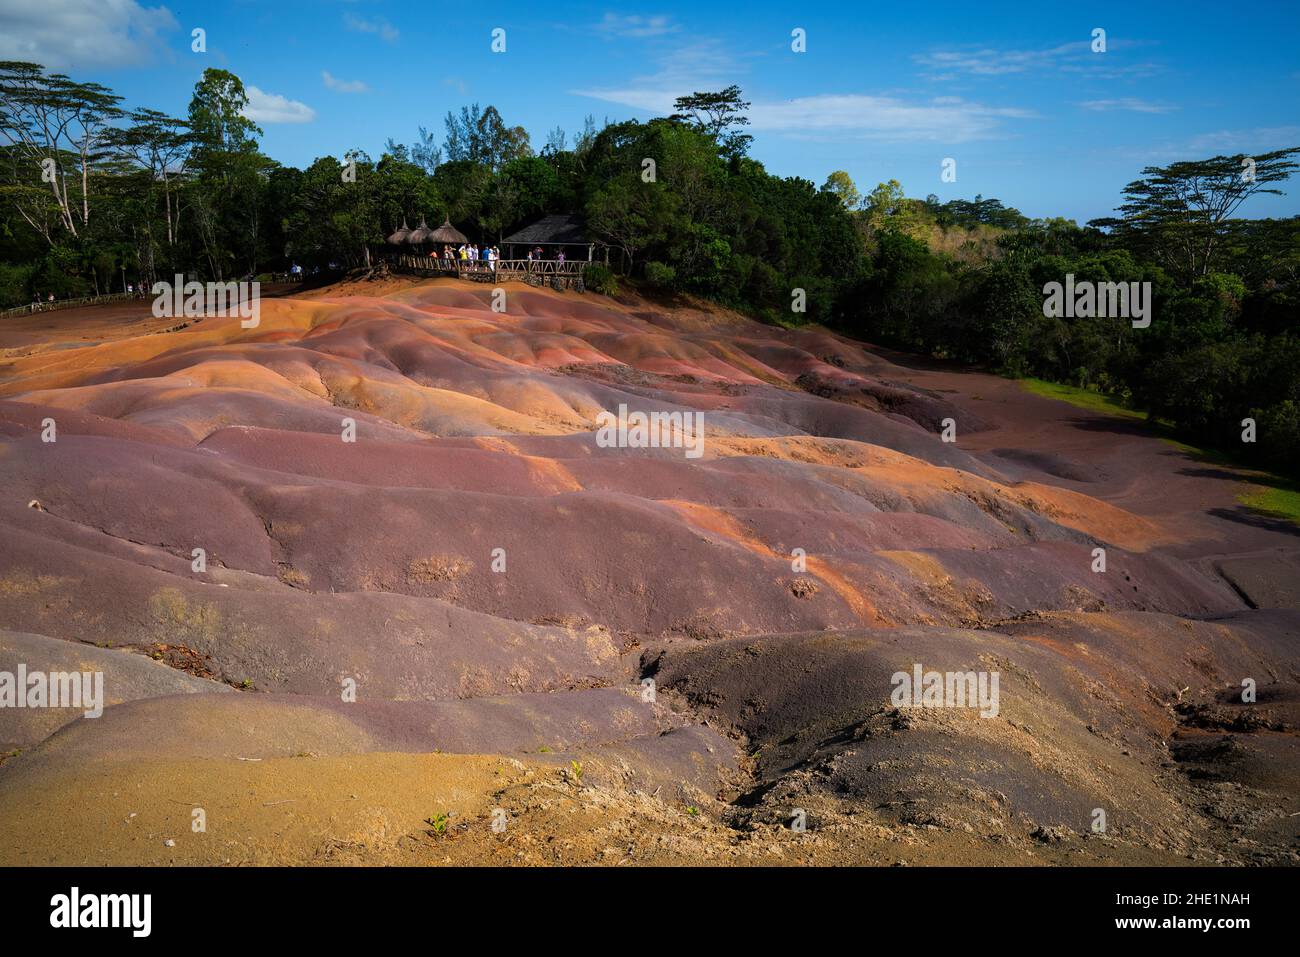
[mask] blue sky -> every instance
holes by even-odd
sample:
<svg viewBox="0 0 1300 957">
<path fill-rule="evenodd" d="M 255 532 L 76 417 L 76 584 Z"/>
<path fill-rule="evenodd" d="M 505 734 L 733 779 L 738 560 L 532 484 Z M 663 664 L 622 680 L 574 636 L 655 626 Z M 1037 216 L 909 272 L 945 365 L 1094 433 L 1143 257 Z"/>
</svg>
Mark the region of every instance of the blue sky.
<svg viewBox="0 0 1300 957">
<path fill-rule="evenodd" d="M 551 127 L 580 130 L 584 115 L 617 120 L 665 114 L 677 94 L 738 84 L 753 103 L 753 155 L 778 175 L 799 175 L 820 184 L 833 169 L 846 169 L 864 192 L 880 180 L 897 177 L 911 196 L 995 196 L 1033 216 L 1064 215 L 1081 221 L 1112 212 L 1122 187 L 1148 165 L 1225 153 L 1253 153 L 1300 144 L 1300 12 L 1295 3 L 1207 4 L 1045 3 L 705 3 L 403 2 L 399 0 L 173 0 L 0 0 L 0 59 L 30 59 L 112 86 L 132 104 L 183 114 L 201 70 L 212 65 L 236 72 L 253 92 L 253 112 L 265 131 L 262 149 L 282 162 L 303 166 L 319 156 L 361 147 L 377 158 L 387 137 L 410 143 L 422 124 L 441 135 L 445 112 L 473 101 L 495 104 L 509 123 L 525 125 L 539 149 Z M 1255 216 L 1300 214 L 1300 179 L 1281 197 L 1258 197 L 1242 211 Z M 191 29 L 206 29 L 207 53 L 191 52 Z M 955 184 L 939 179 L 944 158 L 957 160 Z M 505 29 L 505 53 L 491 52 L 493 28 Z M 1091 51 L 1093 29 L 1106 30 L 1106 52 Z M 793 53 L 791 32 L 806 31 L 806 53 Z"/>
</svg>

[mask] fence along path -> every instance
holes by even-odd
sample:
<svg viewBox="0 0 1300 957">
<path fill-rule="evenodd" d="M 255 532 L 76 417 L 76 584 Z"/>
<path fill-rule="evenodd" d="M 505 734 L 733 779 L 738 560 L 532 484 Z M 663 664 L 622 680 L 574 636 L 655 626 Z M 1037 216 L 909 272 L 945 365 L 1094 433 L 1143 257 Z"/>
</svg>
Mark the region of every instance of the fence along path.
<svg viewBox="0 0 1300 957">
<path fill-rule="evenodd" d="M 579 291 L 584 291 L 583 277 L 586 267 L 592 264 L 585 261 L 506 259 L 496 261 L 494 269 L 487 261 L 449 260 L 411 253 L 401 253 L 386 260 L 392 269 L 424 276 L 445 276 L 484 282 L 507 281 L 523 281 L 535 285 L 550 285 L 556 288 L 573 288 Z"/>
<path fill-rule="evenodd" d="M 429 276 L 450 276 L 454 273 L 457 278 L 484 282 L 503 281 L 523 281 L 537 286 L 550 285 L 554 288 L 584 291 L 583 274 L 589 263 L 585 261 L 573 261 L 510 259 L 497 261 L 495 270 L 485 261 L 444 260 L 417 254 L 404 253 L 385 259 L 393 270 Z M 143 292 L 134 292 L 36 302 L 0 311 L 0 318 L 10 317 L 111 302 L 147 299 L 149 295 Z M 302 274 L 272 274 L 272 282 L 301 282 Z"/>
<path fill-rule="evenodd" d="M 60 299 L 52 301 L 40 301 L 0 311 L 0 319 L 16 316 L 111 302 L 137 300 L 149 298 L 143 291 L 134 293 L 118 293 L 72 299 Z"/>
</svg>

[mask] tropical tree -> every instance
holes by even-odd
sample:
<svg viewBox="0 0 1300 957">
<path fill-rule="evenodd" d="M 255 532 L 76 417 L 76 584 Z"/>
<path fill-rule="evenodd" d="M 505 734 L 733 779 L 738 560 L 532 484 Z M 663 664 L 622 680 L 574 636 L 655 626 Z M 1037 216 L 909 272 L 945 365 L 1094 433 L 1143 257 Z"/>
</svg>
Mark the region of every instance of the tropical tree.
<svg viewBox="0 0 1300 957">
<path fill-rule="evenodd" d="M 492 105 L 482 110 L 476 102 L 473 106 L 462 107 L 459 114 L 449 111 L 445 117 L 446 136 L 443 152 L 447 161 L 455 162 L 466 161 L 485 166 L 495 172 L 513 159 L 532 155 L 528 134 L 522 126 L 507 127 L 498 110 Z"/>
<path fill-rule="evenodd" d="M 740 88 L 734 84 L 719 92 L 696 92 L 676 99 L 674 105 L 675 112 L 669 119 L 691 122 L 700 130 L 715 140 L 729 158 L 746 154 L 753 137 L 740 129 L 750 124 L 745 112 L 752 104 L 742 99 Z"/>
<path fill-rule="evenodd" d="M 56 238 L 56 224 L 75 237 L 85 230 L 91 221 L 91 179 L 96 166 L 110 154 L 104 139 L 110 124 L 122 115 L 121 98 L 100 84 L 77 82 L 62 74 L 47 74 L 40 64 L 18 61 L 0 61 L 0 129 L 14 173 L 6 191 L 22 218 L 52 246 Z"/>
<path fill-rule="evenodd" d="M 257 272 L 261 221 L 258 197 L 266 176 L 276 164 L 260 153 L 256 139 L 263 131 L 245 115 L 249 98 L 239 77 L 225 70 L 207 68 L 196 85 L 188 110 L 188 126 L 193 145 L 190 161 L 196 174 L 189 191 L 196 229 L 204 257 L 213 275 L 220 280 L 241 255 L 249 272 Z"/>
<path fill-rule="evenodd" d="M 848 173 L 842 170 L 831 172 L 821 190 L 832 193 L 843 205 L 847 209 L 855 209 L 862 203 L 862 196 Z"/>
<path fill-rule="evenodd" d="M 1118 208 L 1123 217 L 1094 220 L 1093 225 L 1108 226 L 1141 245 L 1188 283 L 1212 271 L 1232 218 L 1246 199 L 1259 194 L 1282 194 L 1272 185 L 1287 180 L 1300 165 L 1292 159 L 1300 153 L 1300 146 L 1256 155 L 1220 156 L 1143 169 L 1143 177 L 1128 184 L 1123 191 L 1127 200 Z"/>
</svg>

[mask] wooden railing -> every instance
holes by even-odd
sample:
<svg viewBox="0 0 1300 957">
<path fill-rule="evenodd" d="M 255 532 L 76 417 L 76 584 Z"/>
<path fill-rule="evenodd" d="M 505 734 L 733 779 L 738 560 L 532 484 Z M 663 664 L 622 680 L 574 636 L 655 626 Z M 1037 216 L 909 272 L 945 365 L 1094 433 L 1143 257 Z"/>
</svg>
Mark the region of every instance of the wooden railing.
<svg viewBox="0 0 1300 957">
<path fill-rule="evenodd" d="M 550 285 L 556 289 L 571 288 L 584 291 L 583 274 L 591 263 L 581 260 L 571 261 L 512 259 L 499 260 L 495 262 L 437 258 L 413 253 L 398 253 L 385 258 L 392 270 L 427 276 L 444 276 L 482 282 L 523 281 L 535 285 Z"/>
<path fill-rule="evenodd" d="M 57 299 L 53 301 L 39 301 L 0 311 L 0 318 L 31 314 L 110 302 L 136 300 L 148 298 L 143 291 L 133 293 L 120 293 L 70 299 Z"/>
</svg>

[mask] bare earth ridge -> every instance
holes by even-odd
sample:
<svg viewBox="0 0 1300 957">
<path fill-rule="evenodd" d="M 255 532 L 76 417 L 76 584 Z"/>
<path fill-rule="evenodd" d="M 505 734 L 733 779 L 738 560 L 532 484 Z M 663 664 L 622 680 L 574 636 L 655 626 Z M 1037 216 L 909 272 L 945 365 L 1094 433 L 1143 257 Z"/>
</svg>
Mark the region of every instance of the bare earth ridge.
<svg viewBox="0 0 1300 957">
<path fill-rule="evenodd" d="M 5 321 L 0 337 L 0 670 L 102 670 L 108 707 L 99 719 L 71 710 L 0 709 L 0 864 L 36 864 L 1286 863 L 1300 861 L 1300 538 L 1297 529 L 1239 506 L 1243 477 L 1116 419 L 1029 394 L 1009 380 L 935 365 L 818 330 L 784 331 L 700 303 L 661 304 L 507 286 L 507 312 L 493 313 L 483 284 L 364 281 L 263 301 L 259 328 L 245 331 L 236 319 L 154 320 L 144 305 L 70 311 Z M 894 708 L 890 676 L 920 663 L 926 670 L 999 672 L 1000 711 Z M 622 404 L 635 411 L 702 411 L 705 450 L 600 448 L 595 417 Z M 1241 701 L 1243 679 L 1257 683 L 1257 702 Z M 1094 548 L 1106 548 L 1106 572 L 1092 571 Z M 957 442 L 939 440 L 946 418 L 956 422 Z"/>
</svg>

